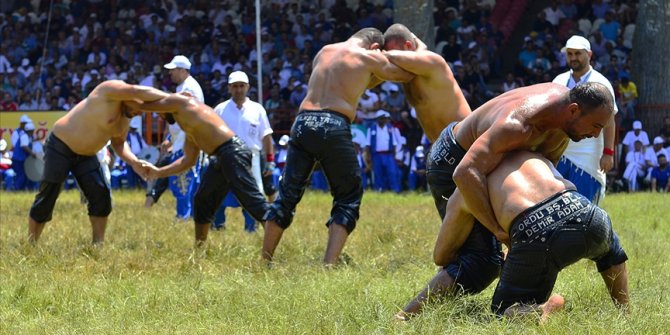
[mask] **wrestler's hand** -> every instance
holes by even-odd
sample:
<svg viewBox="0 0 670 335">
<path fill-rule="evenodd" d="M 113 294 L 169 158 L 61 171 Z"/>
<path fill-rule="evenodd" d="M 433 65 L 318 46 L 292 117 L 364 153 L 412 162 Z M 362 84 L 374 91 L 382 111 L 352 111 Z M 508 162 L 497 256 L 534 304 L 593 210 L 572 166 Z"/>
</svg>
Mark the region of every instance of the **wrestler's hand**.
<svg viewBox="0 0 670 335">
<path fill-rule="evenodd" d="M 613 167 L 614 161 L 613 156 L 611 155 L 604 154 L 601 156 L 600 163 L 600 169 L 605 173 L 609 172 Z"/>
<path fill-rule="evenodd" d="M 159 148 L 161 156 L 162 156 L 168 153 L 170 150 L 172 144 L 171 143 L 169 140 L 165 140 L 160 144 Z"/>
</svg>

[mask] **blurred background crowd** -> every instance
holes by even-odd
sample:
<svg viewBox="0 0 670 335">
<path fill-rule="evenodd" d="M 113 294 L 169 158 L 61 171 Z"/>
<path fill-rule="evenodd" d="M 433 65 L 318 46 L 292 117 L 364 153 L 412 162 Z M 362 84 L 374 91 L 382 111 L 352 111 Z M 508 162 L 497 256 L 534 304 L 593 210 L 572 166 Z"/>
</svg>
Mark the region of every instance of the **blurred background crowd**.
<svg viewBox="0 0 670 335">
<path fill-rule="evenodd" d="M 40 110 L 66 111 L 88 95 L 95 86 L 104 80 L 117 79 L 173 92 L 177 84 L 164 67 L 175 55 L 185 55 L 190 62 L 189 74 L 201 85 L 205 103 L 212 107 L 230 98 L 227 80 L 232 71 L 243 71 L 250 77 L 249 99 L 263 102 L 277 143 L 288 132 L 306 91 L 314 56 L 323 45 L 345 40 L 362 27 L 375 27 L 383 31 L 393 22 L 393 0 L 262 1 L 261 38 L 260 50 L 256 49 L 255 7 L 253 1 L 157 0 L 141 1 L 117 0 L 47 1 L 3 0 L 0 4 L 0 109 L 2 113 Z M 570 35 L 581 35 L 588 38 L 592 52 L 591 65 L 613 84 L 619 111 L 617 119 L 621 148 L 612 188 L 635 190 L 650 188 L 651 170 L 658 166 L 659 149 L 670 146 L 670 116 L 659 133 L 640 135 L 644 131 L 636 107 L 637 91 L 630 67 L 638 1 L 594 0 L 529 1 L 493 0 L 435 0 L 433 19 L 435 23 L 433 49 L 447 61 L 473 110 L 495 96 L 518 87 L 549 81 L 568 69 L 565 54 L 561 51 Z M 363 135 L 353 137 L 363 153 L 369 147 L 366 129 L 376 123 L 394 127 L 397 179 L 380 186 L 368 183 L 372 189 L 398 191 L 425 187 L 421 162 L 430 145 L 423 137 L 412 108 L 406 101 L 400 85 L 385 83 L 368 91 L 361 97 L 357 122 Z M 624 174 L 631 161 L 639 165 L 635 183 L 631 184 Z M 163 134 L 155 134 L 143 140 L 149 144 L 158 144 Z M 6 160 L 16 143 L 5 143 L 2 150 Z M 314 186 L 326 190 L 316 172 Z M 259 51 L 261 55 L 262 78 L 257 77 Z"/>
</svg>

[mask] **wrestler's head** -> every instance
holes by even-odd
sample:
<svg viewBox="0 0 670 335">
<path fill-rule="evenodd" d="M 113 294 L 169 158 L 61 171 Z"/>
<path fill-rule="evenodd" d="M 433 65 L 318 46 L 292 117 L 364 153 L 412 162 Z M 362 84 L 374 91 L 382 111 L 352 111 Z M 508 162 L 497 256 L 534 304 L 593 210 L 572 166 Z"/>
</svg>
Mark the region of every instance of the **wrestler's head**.
<svg viewBox="0 0 670 335">
<path fill-rule="evenodd" d="M 397 23 L 392 25 L 385 31 L 384 36 L 384 50 L 410 50 L 412 51 L 416 50 L 417 46 L 414 36 L 408 28 L 402 24 Z"/>
<path fill-rule="evenodd" d="M 575 141 L 579 141 L 585 138 L 597 137 L 605 126 L 610 122 L 614 111 L 613 106 L 613 100 L 610 92 L 605 86 L 599 83 L 590 82 L 578 86 L 569 91 L 569 102 L 568 107 L 570 114 L 570 118 L 566 124 L 564 130 L 571 140 Z"/>
<path fill-rule="evenodd" d="M 380 49 L 384 44 L 384 38 L 382 32 L 375 28 L 363 28 L 350 37 L 353 38 L 359 39 L 364 42 L 361 46 L 369 50 Z"/>
</svg>

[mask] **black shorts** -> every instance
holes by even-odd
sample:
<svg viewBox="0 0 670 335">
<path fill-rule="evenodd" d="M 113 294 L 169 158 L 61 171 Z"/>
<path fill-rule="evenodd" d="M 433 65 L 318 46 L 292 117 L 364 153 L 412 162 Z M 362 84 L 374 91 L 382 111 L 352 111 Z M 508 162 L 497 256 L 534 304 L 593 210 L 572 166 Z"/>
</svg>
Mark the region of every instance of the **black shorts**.
<svg viewBox="0 0 670 335">
<path fill-rule="evenodd" d="M 110 186 L 106 179 L 96 156 L 83 156 L 72 151 L 68 146 L 52 133 L 47 138 L 44 149 L 45 155 L 44 177 L 40 184 L 40 188 L 30 211 L 30 215 L 36 222 L 43 223 L 50 221 L 52 217 L 52 213 L 62 185 L 70 171 L 75 177 L 78 184 L 88 201 L 88 212 L 89 216 L 106 217 L 111 211 L 111 195 Z"/>
<path fill-rule="evenodd" d="M 623 263 L 627 258 L 612 227 L 608 214 L 574 190 L 567 190 L 549 198 L 519 214 L 512 223 L 510 231 L 512 245 L 504 265 L 501 277 L 493 297 L 492 310 L 500 315 L 510 306 L 516 303 L 529 304 L 543 303 L 548 299 L 560 270 L 584 258 L 595 260 L 599 271 L 603 271 L 614 265 Z"/>
<path fill-rule="evenodd" d="M 303 195 L 313 169 L 318 160 L 328 181 L 333 198 L 333 207 L 331 211 L 331 216 L 326 225 L 334 223 L 342 225 L 350 232 L 355 228 L 363 193 L 361 174 L 355 150 L 353 145 L 349 119 L 345 115 L 329 110 L 321 110 L 315 111 L 303 110 L 298 115 L 292 127 L 285 167 L 280 181 L 278 198 L 273 204 L 267 218 L 275 221 L 283 228 L 287 228 L 291 223 L 297 206 Z"/>
<path fill-rule="evenodd" d="M 426 163 L 426 172 L 427 182 L 429 186 L 437 209 L 441 219 L 444 219 L 448 198 L 452 196 L 456 188 L 456 185 L 453 180 L 453 174 L 456 168 L 466 154 L 466 150 L 459 145 L 456 141 L 453 133 L 453 129 L 457 122 L 451 122 L 441 133 L 437 140 L 432 145 Z"/>
<path fill-rule="evenodd" d="M 215 213 L 228 192 L 232 191 L 239 202 L 256 220 L 262 221 L 269 207 L 265 198 L 258 188 L 251 171 L 251 151 L 239 137 L 235 136 L 219 146 L 209 158 L 209 164 L 204 172 L 199 186 L 194 196 L 193 209 L 195 224 L 209 224 L 213 222 Z"/>
<path fill-rule="evenodd" d="M 444 267 L 460 288 L 467 293 L 478 293 L 490 285 L 500 273 L 502 262 L 501 246 L 492 233 L 476 220 L 472 231 L 459 251 L 457 260 Z M 452 196 L 456 188 L 453 178 L 453 173 L 467 151 L 456 142 L 453 132 L 453 128 L 458 122 L 451 122 L 441 133 L 439 137 L 432 146 L 427 161 L 426 175 L 429 186 L 437 209 L 441 219 L 444 219 L 448 198 Z"/>
</svg>

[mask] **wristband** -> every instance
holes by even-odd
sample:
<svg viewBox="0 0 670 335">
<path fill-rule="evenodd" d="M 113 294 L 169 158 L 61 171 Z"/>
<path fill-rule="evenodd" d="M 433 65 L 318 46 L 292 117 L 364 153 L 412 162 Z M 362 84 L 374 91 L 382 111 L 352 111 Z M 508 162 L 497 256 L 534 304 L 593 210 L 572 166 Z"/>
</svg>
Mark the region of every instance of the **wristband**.
<svg viewBox="0 0 670 335">
<path fill-rule="evenodd" d="M 604 148 L 603 150 L 603 154 L 611 156 L 615 155 L 614 154 L 614 150 L 609 148 Z"/>
<path fill-rule="evenodd" d="M 268 153 L 266 156 L 266 162 L 274 162 L 274 154 L 272 153 Z"/>
</svg>

